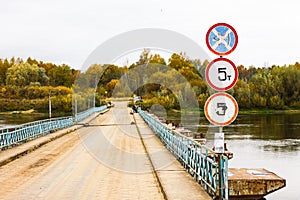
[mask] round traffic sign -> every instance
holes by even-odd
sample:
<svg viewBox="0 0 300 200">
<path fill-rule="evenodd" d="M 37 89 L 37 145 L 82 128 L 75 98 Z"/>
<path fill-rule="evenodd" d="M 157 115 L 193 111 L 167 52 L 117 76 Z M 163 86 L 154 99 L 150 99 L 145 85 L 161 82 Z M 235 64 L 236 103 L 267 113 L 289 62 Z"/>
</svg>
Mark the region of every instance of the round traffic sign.
<svg viewBox="0 0 300 200">
<path fill-rule="evenodd" d="M 214 25 L 208 30 L 208 31 L 206 35 L 206 43 L 209 49 L 215 54 L 221 56 L 230 54 L 236 48 L 238 41 L 238 37 L 237 33 L 233 27 L 228 24 L 224 23 L 218 23 Z"/>
<path fill-rule="evenodd" d="M 214 89 L 218 91 L 226 91 L 232 88 L 236 83 L 238 79 L 238 72 L 237 68 L 234 63 L 230 60 L 225 58 L 217 58 L 209 63 L 209 64 L 206 68 L 205 73 L 205 77 L 208 84 Z"/>
<path fill-rule="evenodd" d="M 236 118 L 238 114 L 238 105 L 235 99 L 229 94 L 221 92 L 213 94 L 209 97 L 205 104 L 204 109 L 205 115 L 208 120 L 213 124 L 217 126 L 225 126 L 231 124 Z"/>
</svg>

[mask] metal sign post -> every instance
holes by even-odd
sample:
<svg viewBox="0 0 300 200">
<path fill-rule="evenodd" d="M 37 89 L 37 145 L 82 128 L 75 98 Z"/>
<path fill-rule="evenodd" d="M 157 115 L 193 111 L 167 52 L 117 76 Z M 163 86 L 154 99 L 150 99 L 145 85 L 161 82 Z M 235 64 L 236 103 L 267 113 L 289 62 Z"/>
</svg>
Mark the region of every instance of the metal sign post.
<svg viewBox="0 0 300 200">
<path fill-rule="evenodd" d="M 206 43 L 210 51 L 221 57 L 211 61 L 204 72 L 207 84 L 216 91 L 223 91 L 211 95 L 205 103 L 204 110 L 206 118 L 213 124 L 219 127 L 219 132 L 215 133 L 214 140 L 214 148 L 216 153 L 218 153 L 219 187 L 219 197 L 221 200 L 228 199 L 228 188 L 227 179 L 223 177 L 224 171 L 224 164 L 227 160 L 224 161 L 223 155 L 225 150 L 224 143 L 224 136 L 223 127 L 232 123 L 236 119 L 238 112 L 238 105 L 235 99 L 230 94 L 224 93 L 233 87 L 236 83 L 238 79 L 238 71 L 234 63 L 228 59 L 222 57 L 222 56 L 227 55 L 234 51 L 238 42 L 238 35 L 234 28 L 228 24 L 224 23 L 218 23 L 210 27 L 206 35 Z"/>
<path fill-rule="evenodd" d="M 222 131 L 222 127 L 220 127 L 221 131 L 220 129 L 218 133 L 215 133 L 214 138 L 214 144 L 215 152 L 218 153 L 224 153 L 225 149 L 224 148 L 224 133 Z"/>
</svg>

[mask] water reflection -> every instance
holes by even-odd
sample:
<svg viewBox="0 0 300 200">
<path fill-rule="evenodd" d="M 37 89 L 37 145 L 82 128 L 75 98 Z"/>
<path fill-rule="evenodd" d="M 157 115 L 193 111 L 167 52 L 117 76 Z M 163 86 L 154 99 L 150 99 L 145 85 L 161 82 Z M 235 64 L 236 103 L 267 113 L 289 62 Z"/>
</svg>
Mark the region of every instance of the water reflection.
<svg viewBox="0 0 300 200">
<path fill-rule="evenodd" d="M 30 114 L 25 115 L 17 114 L 10 114 L 8 115 L 0 115 L 0 128 L 6 127 L 12 127 L 16 125 L 21 124 L 38 120 L 44 119 L 48 117 L 47 115 L 40 114 L 36 114 L 28 115 Z"/>
<path fill-rule="evenodd" d="M 265 151 L 276 152 L 287 152 L 300 151 L 300 140 L 298 139 L 285 139 L 287 140 L 277 141 L 270 141 L 270 144 L 266 144 L 262 146 L 259 147 Z"/>
<path fill-rule="evenodd" d="M 264 114 L 259 114 L 239 115 L 234 123 L 230 125 L 225 127 L 223 131 L 225 132 L 227 139 L 233 139 L 240 138 L 238 139 L 247 138 L 269 140 L 300 139 L 300 114 L 298 113 L 296 114 L 278 114 L 274 115 Z M 198 126 L 198 130 L 201 132 L 207 132 L 209 138 L 209 134 L 219 130 L 208 124 L 208 123 L 203 117 L 199 125 L 193 125 Z"/>
<path fill-rule="evenodd" d="M 300 139 L 300 113 L 296 114 L 289 114 L 261 115 L 257 114 L 253 115 L 240 115 L 235 122 L 233 126 L 228 127 L 228 132 L 235 132 L 240 133 L 238 132 L 245 133 L 246 130 L 252 135 L 259 139 L 273 139 L 277 140 L 286 139 Z M 253 125 L 247 129 L 244 128 L 240 130 L 239 126 L 234 126 L 237 124 L 246 124 Z"/>
<path fill-rule="evenodd" d="M 229 162 L 229 167 L 238 168 L 265 168 L 273 172 L 286 179 L 287 183 L 287 187 L 267 196 L 267 200 L 277 200 L 281 199 L 288 200 L 296 200 L 300 199 L 299 186 L 299 181 L 297 174 L 300 167 L 300 113 L 289 114 L 276 114 L 272 115 L 268 114 L 259 114 L 239 115 L 234 123 L 223 128 L 228 149 L 233 153 L 233 158 Z M 213 145 L 213 141 L 214 133 L 218 131 L 218 127 L 211 126 L 204 117 L 202 117 L 199 125 L 195 123 L 191 117 L 189 126 L 197 126 L 199 132 L 206 133 L 207 142 L 207 146 L 212 147 Z"/>
<path fill-rule="evenodd" d="M 229 162 L 229 167 L 236 168 L 265 168 L 273 172 L 286 179 L 287 183 L 286 187 L 266 197 L 267 200 L 277 200 L 281 199 L 288 200 L 296 200 L 300 199 L 300 195 L 298 191 L 299 180 L 296 174 L 300 166 L 300 141 L 299 137 L 300 131 L 300 114 L 296 115 L 274 116 L 271 115 L 267 116 L 262 115 L 240 116 L 237 122 L 227 127 L 224 127 L 225 137 L 228 149 L 233 153 L 233 158 Z M 207 146 L 213 147 L 213 133 L 219 130 L 215 127 L 212 127 L 207 124 L 203 124 L 198 127 L 203 131 L 207 131 Z M 282 121 L 286 122 L 287 124 L 282 123 Z"/>
<path fill-rule="evenodd" d="M 224 131 L 227 139 L 241 139 L 246 138 L 268 140 L 300 139 L 300 113 L 291 113 L 289 114 L 255 114 L 239 115 L 233 124 L 225 127 L 223 131 Z M 189 122 L 188 123 L 186 128 L 193 128 L 197 127 L 198 132 L 207 133 L 208 139 L 214 132 L 218 131 L 218 127 L 215 127 L 209 124 L 207 120 L 203 116 L 200 118 L 200 122 L 198 122 L 194 119 L 192 113 L 191 115 L 185 114 L 188 119 L 184 119 Z M 176 124 L 180 124 L 180 113 L 176 112 L 168 113 L 166 121 L 172 122 Z"/>
</svg>

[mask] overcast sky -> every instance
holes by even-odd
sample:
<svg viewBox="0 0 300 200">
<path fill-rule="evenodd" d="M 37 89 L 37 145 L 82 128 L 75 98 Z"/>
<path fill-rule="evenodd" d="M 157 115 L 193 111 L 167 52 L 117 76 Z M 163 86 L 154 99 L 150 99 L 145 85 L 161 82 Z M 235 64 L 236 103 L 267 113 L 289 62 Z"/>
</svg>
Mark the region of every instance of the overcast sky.
<svg viewBox="0 0 300 200">
<path fill-rule="evenodd" d="M 239 36 L 239 43 L 235 51 L 226 57 L 230 59 L 237 65 L 254 66 L 294 64 L 296 60 L 300 62 L 300 26 L 299 1 L 293 0 L 250 0 L 246 1 L 236 0 L 204 0 L 147 0 L 86 0 L 82 1 L 72 0 L 11 0 L 7 1 L 1 0 L 0 13 L 1 28 L 0 33 L 0 58 L 16 56 L 25 59 L 29 56 L 36 59 L 58 64 L 65 63 L 75 68 L 79 68 L 91 52 L 103 42 L 118 34 L 128 31 L 143 28 L 162 28 L 178 32 L 194 40 L 208 52 L 211 58 L 217 57 L 210 53 L 205 43 L 205 36 L 208 29 L 214 24 L 220 22 L 226 22 L 235 28 Z"/>
</svg>

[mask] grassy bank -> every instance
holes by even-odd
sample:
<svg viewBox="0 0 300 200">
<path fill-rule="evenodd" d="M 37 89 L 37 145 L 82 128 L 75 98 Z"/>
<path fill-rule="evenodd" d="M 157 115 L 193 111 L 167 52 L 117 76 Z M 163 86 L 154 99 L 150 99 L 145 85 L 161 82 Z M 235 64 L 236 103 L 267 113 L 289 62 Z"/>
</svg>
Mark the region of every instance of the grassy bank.
<svg viewBox="0 0 300 200">
<path fill-rule="evenodd" d="M 263 108 L 254 108 L 252 109 L 241 109 L 239 110 L 239 114 L 281 114 L 300 113 L 300 108 L 290 108 L 283 110 L 279 110 Z M 198 108 L 200 109 L 195 108 L 191 109 L 192 108 L 189 108 L 180 110 L 176 109 L 171 109 L 167 110 L 167 113 L 178 113 L 182 112 L 186 113 L 200 111 L 201 116 L 204 112 L 203 108 Z"/>
<path fill-rule="evenodd" d="M 33 116 L 37 117 L 48 118 L 49 114 L 47 110 L 47 112 L 42 112 L 34 110 L 35 109 L 32 109 L 28 110 L 22 110 L 8 111 L 0 112 L 0 116 Z M 72 115 L 72 112 L 65 112 L 52 110 L 52 117 L 57 117 L 68 116 Z"/>
<path fill-rule="evenodd" d="M 239 110 L 239 114 L 282 114 L 280 113 L 284 114 L 295 113 L 300 113 L 300 108 L 290 108 L 283 110 L 267 109 L 261 108 L 263 109 L 243 109 Z"/>
</svg>

